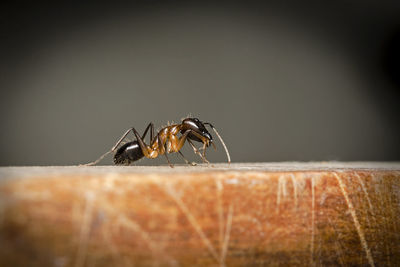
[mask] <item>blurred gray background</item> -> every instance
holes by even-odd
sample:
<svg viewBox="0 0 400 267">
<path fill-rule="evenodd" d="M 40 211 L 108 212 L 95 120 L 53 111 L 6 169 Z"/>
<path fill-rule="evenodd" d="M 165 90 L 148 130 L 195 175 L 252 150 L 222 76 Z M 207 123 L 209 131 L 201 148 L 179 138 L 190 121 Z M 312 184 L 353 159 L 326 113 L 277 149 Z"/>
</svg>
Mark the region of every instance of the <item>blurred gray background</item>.
<svg viewBox="0 0 400 267">
<path fill-rule="evenodd" d="M 362 160 L 387 161 L 400 160 L 399 124 L 400 52 L 400 5 L 398 1 L 349 1 L 331 3 L 303 1 L 250 2 L 206 2 L 154 1 L 136 2 L 129 5 L 61 3 L 53 6 L 36 4 L 4 6 L 1 20 L 1 71 L 0 84 L 1 148 L 0 165 L 64 165 L 84 163 L 94 160 L 113 146 L 126 129 L 134 125 L 141 133 L 149 122 L 153 122 L 158 129 L 169 121 L 178 122 L 189 114 L 202 120 L 212 122 L 223 137 L 235 162 L 257 161 Z M 222 146 L 217 142 L 218 150 L 208 150 L 208 158 L 214 162 L 226 161 Z M 166 164 L 162 158 L 154 161 L 145 159 L 137 164 Z M 192 160 L 198 160 L 187 147 L 183 153 Z M 173 163 L 182 163 L 181 158 L 170 156 Z M 112 164 L 109 156 L 100 164 Z"/>
</svg>

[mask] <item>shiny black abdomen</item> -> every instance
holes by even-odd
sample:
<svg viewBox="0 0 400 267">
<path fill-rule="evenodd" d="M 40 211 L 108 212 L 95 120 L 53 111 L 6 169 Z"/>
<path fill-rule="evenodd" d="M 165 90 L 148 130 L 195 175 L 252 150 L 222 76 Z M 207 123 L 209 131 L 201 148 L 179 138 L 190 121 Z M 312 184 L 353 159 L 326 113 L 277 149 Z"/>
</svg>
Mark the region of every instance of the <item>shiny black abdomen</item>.
<svg viewBox="0 0 400 267">
<path fill-rule="evenodd" d="M 114 163 L 117 165 L 127 165 L 144 157 L 144 155 L 137 141 L 133 141 L 125 144 L 120 147 L 117 151 L 114 156 Z"/>
</svg>

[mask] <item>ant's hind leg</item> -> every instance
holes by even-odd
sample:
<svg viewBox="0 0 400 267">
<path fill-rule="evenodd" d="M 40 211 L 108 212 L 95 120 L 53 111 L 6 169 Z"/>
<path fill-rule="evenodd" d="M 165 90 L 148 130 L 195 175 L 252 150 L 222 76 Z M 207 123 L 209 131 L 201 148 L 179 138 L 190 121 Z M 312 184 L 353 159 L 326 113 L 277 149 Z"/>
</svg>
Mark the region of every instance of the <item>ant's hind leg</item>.
<svg viewBox="0 0 400 267">
<path fill-rule="evenodd" d="M 95 165 L 99 162 L 106 156 L 110 153 L 114 151 L 115 151 L 116 148 L 121 144 L 128 134 L 133 128 L 131 128 L 127 130 L 117 142 L 112 148 L 101 156 L 96 160 L 92 162 L 84 164 L 81 164 L 81 166 L 91 166 Z"/>
<path fill-rule="evenodd" d="M 146 128 L 144 133 L 141 138 L 139 136 L 137 132 L 133 127 L 127 130 L 122 136 L 111 149 L 101 156 L 96 160 L 92 162 L 85 164 L 81 164 L 81 166 L 91 166 L 95 165 L 99 162 L 106 156 L 110 153 L 115 151 L 118 146 L 122 143 L 129 133 L 131 130 L 135 135 L 137 139 L 141 139 L 137 141 L 139 142 L 139 145 L 141 140 L 143 144 L 144 143 L 143 140 L 145 137 L 149 129 L 151 128 L 151 132 L 150 134 L 151 138 L 150 141 L 152 141 L 154 134 L 154 128 L 153 123 L 149 123 L 149 124 Z M 144 149 L 141 146 L 142 150 Z"/>
<path fill-rule="evenodd" d="M 142 151 L 144 156 L 147 158 L 149 158 L 150 152 L 142 137 L 141 138 L 138 132 L 137 132 L 135 128 L 132 127 L 131 129 L 134 134 L 139 145 Z M 151 127 L 151 122 L 148 127 Z M 147 133 L 147 128 L 146 131 Z"/>
<path fill-rule="evenodd" d="M 154 127 L 153 123 L 150 122 L 146 128 L 141 138 L 144 140 L 147 133 L 150 128 L 150 144 L 152 143 L 154 135 Z"/>
<path fill-rule="evenodd" d="M 129 133 L 131 131 L 133 132 L 137 139 L 140 139 L 138 132 L 136 131 L 134 127 L 133 127 L 129 129 L 128 129 L 124 134 L 117 142 L 111 150 L 112 151 L 114 151 L 121 143 L 126 137 Z M 151 137 L 153 136 L 154 130 L 153 123 L 149 123 L 149 124 L 146 128 L 144 132 L 144 133 L 141 138 L 142 139 L 142 143 L 145 138 L 150 127 L 151 129 Z M 139 143 L 139 140 L 138 141 Z"/>
</svg>

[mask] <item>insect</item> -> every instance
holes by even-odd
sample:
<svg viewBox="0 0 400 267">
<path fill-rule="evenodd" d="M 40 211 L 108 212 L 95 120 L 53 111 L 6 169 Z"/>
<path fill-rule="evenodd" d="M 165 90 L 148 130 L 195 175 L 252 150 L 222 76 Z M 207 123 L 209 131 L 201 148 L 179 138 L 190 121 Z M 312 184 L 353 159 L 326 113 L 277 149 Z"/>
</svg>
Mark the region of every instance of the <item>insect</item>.
<svg viewBox="0 0 400 267">
<path fill-rule="evenodd" d="M 155 135 L 153 123 L 149 123 L 141 137 L 134 127 L 128 129 L 111 149 L 95 161 L 84 165 L 95 165 L 111 152 L 114 152 L 114 156 L 113 160 L 116 165 L 128 165 L 144 157 L 152 159 L 156 158 L 161 155 L 165 155 L 166 159 L 171 168 L 173 166 L 168 158 L 168 154 L 178 152 L 182 157 L 186 163 L 193 165 L 195 163 L 190 163 L 184 156 L 180 150 L 181 150 L 186 141 L 190 144 L 196 154 L 200 156 L 203 162 L 209 163 L 205 156 L 206 148 L 213 144 L 214 149 L 216 148 L 212 137 L 205 126 L 208 125 L 213 129 L 224 147 L 229 162 L 230 164 L 230 156 L 227 148 L 221 137 L 213 125 L 207 122 L 202 122 L 196 118 L 184 118 L 180 124 L 175 124 L 164 127 Z M 128 142 L 117 148 L 124 140 L 131 130 L 135 136 L 136 140 Z M 199 151 L 193 143 L 194 141 L 203 143 L 202 152 L 201 154 Z M 150 129 L 150 143 L 146 145 L 145 138 Z"/>
</svg>

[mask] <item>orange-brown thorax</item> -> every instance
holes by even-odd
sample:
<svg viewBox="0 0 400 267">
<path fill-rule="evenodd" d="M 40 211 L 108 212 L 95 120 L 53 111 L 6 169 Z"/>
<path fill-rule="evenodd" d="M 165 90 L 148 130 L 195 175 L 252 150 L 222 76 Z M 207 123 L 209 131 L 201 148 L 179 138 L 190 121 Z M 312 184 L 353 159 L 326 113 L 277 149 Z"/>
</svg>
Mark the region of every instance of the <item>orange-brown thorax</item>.
<svg viewBox="0 0 400 267">
<path fill-rule="evenodd" d="M 180 151 L 184 144 L 187 139 L 181 136 L 179 138 L 178 135 L 183 128 L 183 124 L 176 124 L 168 126 L 161 129 L 158 133 L 153 139 L 151 144 L 146 146 L 146 151 L 143 151 L 146 158 L 155 158 L 166 153 L 172 153 Z M 209 141 L 207 138 L 203 137 L 201 139 L 204 144 L 208 145 Z"/>
</svg>

